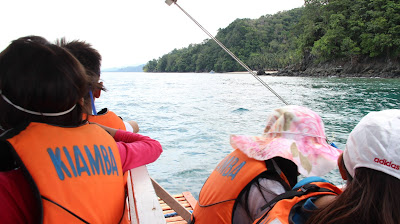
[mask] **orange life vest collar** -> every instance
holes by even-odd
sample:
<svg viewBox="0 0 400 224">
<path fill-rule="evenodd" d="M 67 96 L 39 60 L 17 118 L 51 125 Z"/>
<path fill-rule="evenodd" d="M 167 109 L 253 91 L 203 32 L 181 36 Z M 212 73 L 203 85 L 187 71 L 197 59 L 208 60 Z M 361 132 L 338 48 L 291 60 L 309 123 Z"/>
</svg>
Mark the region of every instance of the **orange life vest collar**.
<svg viewBox="0 0 400 224">
<path fill-rule="evenodd" d="M 277 223 L 286 224 L 293 223 L 292 218 L 294 214 L 293 210 L 295 207 L 302 206 L 301 202 L 305 202 L 309 198 L 318 196 L 329 195 L 338 195 L 342 193 L 342 190 L 330 183 L 326 182 L 311 182 L 296 189 L 291 191 L 288 191 L 278 196 L 274 199 L 270 201 L 267 205 L 263 206 L 261 210 L 266 209 L 271 205 L 273 205 L 272 209 L 268 210 L 258 219 L 253 222 L 256 224 L 260 224 Z"/>
<path fill-rule="evenodd" d="M 113 138 L 106 132 L 96 125 L 87 124 L 82 126 L 70 128 L 59 127 L 40 123 L 30 123 L 27 127 L 16 135 L 8 138 L 7 140 L 15 150 L 20 159 L 34 181 L 41 196 L 44 216 L 44 223 L 56 223 L 61 220 L 67 223 L 85 222 L 94 223 L 118 223 L 121 219 L 124 209 L 124 182 L 120 156 L 117 146 Z"/>
<path fill-rule="evenodd" d="M 84 114 L 83 118 L 86 119 L 86 115 L 88 121 L 91 122 L 97 123 L 102 125 L 116 129 L 126 130 L 125 124 L 124 123 L 122 119 L 113 112 L 108 110 L 109 109 L 105 108 L 103 110 L 98 113 L 98 115 L 92 115 Z"/>
</svg>

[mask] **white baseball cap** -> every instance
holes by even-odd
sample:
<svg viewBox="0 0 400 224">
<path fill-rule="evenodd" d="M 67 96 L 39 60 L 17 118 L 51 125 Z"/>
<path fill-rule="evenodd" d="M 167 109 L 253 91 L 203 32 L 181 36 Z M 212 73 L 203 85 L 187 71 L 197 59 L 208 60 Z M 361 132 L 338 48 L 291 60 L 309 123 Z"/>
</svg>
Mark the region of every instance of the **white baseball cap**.
<svg viewBox="0 0 400 224">
<path fill-rule="evenodd" d="M 343 155 L 343 158 L 346 168 L 353 178 L 355 174 L 355 168 L 364 167 L 380 171 L 400 179 L 400 109 L 393 109 L 376 112 L 372 112 L 368 114 L 360 121 L 349 135 Z"/>
</svg>

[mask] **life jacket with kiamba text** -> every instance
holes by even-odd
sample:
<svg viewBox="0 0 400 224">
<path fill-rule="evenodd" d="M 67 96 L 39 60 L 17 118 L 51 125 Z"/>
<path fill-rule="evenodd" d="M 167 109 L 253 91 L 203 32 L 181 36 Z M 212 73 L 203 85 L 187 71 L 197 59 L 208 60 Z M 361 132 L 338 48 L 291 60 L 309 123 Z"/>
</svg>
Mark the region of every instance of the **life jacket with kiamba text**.
<svg viewBox="0 0 400 224">
<path fill-rule="evenodd" d="M 200 192 L 198 202 L 193 212 L 191 223 L 205 223 L 209 224 L 218 223 L 232 223 L 233 217 L 233 212 L 235 208 L 237 200 L 242 191 L 255 179 L 266 172 L 276 172 L 277 179 L 279 179 L 280 183 L 290 187 L 289 182 L 284 174 L 275 170 L 271 160 L 261 161 L 250 158 L 238 149 L 236 149 L 223 159 L 214 170 L 204 184 Z"/>
<path fill-rule="evenodd" d="M 104 108 L 96 115 L 91 115 L 85 114 L 83 115 L 83 119 L 86 119 L 90 122 L 98 123 L 99 124 L 116 129 L 118 129 L 126 131 L 126 128 L 124 123 L 121 117 L 117 116 L 114 112 L 111 111 L 106 108 Z"/>
<path fill-rule="evenodd" d="M 266 210 L 266 212 L 258 219 L 254 221 L 254 224 L 294 224 L 300 222 L 302 223 L 306 221 L 307 218 L 301 217 L 294 218 L 295 215 L 300 215 L 305 213 L 309 213 L 311 211 L 304 211 L 303 205 L 309 198 L 314 197 L 319 197 L 327 195 L 339 195 L 343 191 L 336 186 L 328 182 L 312 182 L 304 185 L 300 187 L 284 193 L 279 195 L 261 208 L 261 210 Z M 267 208 L 272 207 L 271 210 Z"/>
<path fill-rule="evenodd" d="M 41 123 L 31 122 L 23 130 L 13 130 L 5 134 L 5 138 L 13 148 L 22 167 L 32 179 L 36 189 L 37 197 L 41 199 L 39 203 L 42 208 L 42 223 L 119 223 L 124 211 L 125 195 L 123 173 L 119 151 L 113 138 L 99 126 L 92 124 L 87 124 L 77 127 L 60 127 Z"/>
</svg>

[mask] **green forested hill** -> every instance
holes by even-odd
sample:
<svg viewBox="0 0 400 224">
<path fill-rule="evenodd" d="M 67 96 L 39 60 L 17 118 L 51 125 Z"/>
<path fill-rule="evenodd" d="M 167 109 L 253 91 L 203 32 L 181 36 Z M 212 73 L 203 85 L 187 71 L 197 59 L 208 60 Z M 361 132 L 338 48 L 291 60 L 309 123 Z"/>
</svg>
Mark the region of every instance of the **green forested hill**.
<svg viewBox="0 0 400 224">
<path fill-rule="evenodd" d="M 386 59 L 398 62 L 400 53 L 400 2 L 388 0 L 305 0 L 304 7 L 282 12 L 272 15 L 266 15 L 254 20 L 250 19 L 237 19 L 227 27 L 219 30 L 216 38 L 220 41 L 253 70 L 264 69 L 275 69 L 284 68 L 290 65 L 298 65 L 307 66 L 311 64 L 341 59 L 356 63 L 362 59 Z M 225 52 L 212 40 L 206 40 L 199 44 L 192 44 L 186 48 L 177 49 L 159 58 L 148 62 L 144 67 L 144 71 L 151 72 L 207 72 L 213 70 L 217 72 L 244 71 L 245 70 Z"/>
</svg>

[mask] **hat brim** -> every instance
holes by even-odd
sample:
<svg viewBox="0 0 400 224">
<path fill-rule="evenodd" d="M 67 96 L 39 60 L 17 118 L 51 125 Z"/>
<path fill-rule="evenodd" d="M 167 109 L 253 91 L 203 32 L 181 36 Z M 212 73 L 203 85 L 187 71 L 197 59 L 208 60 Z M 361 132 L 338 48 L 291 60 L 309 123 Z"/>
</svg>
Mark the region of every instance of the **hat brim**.
<svg viewBox="0 0 400 224">
<path fill-rule="evenodd" d="M 341 153 L 341 151 L 336 148 L 331 146 L 322 138 L 281 133 L 282 134 L 271 136 L 267 135 L 259 136 L 231 135 L 230 142 L 233 148 L 240 150 L 249 157 L 258 160 L 267 160 L 276 157 L 281 157 L 293 161 L 298 167 L 298 172 L 305 176 L 320 176 L 325 174 L 337 166 L 337 160 Z"/>
</svg>

